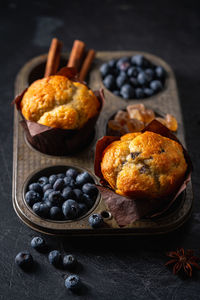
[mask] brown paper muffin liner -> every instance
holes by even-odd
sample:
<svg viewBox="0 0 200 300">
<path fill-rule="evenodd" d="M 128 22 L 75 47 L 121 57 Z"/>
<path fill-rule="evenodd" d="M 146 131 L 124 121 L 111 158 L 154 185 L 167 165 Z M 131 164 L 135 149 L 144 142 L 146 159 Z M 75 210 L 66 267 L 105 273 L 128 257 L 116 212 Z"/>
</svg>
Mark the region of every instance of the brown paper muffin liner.
<svg viewBox="0 0 200 300">
<path fill-rule="evenodd" d="M 97 120 L 99 116 L 103 106 L 104 102 L 104 96 L 103 89 L 94 92 L 99 101 L 100 105 L 99 111 L 94 117 L 89 119 L 85 125 L 82 128 L 73 130 L 68 130 L 60 128 L 54 128 L 50 127 L 34 122 L 25 119 L 21 112 L 20 106 L 23 96 L 27 89 L 16 97 L 13 102 L 16 106 L 20 114 L 22 119 L 20 122 L 24 129 L 28 142 L 36 149 L 41 152 L 46 154 L 58 156 L 62 156 L 77 152 L 81 150 L 89 144 L 92 140 L 94 136 L 95 126 Z M 70 80 L 79 82 L 81 81 L 77 80 L 77 73 L 74 68 L 70 68 L 64 67 L 56 74 L 58 75 L 67 76 Z M 82 83 L 85 84 L 85 82 L 81 82 Z"/>
<path fill-rule="evenodd" d="M 188 166 L 186 173 L 185 178 L 182 183 L 177 190 L 166 198 L 159 199 L 155 199 L 150 201 L 145 199 L 136 199 L 128 197 L 122 196 L 114 192 L 109 185 L 105 180 L 101 171 L 101 164 L 103 152 L 106 147 L 114 141 L 120 140 L 120 137 L 105 136 L 98 141 L 96 145 L 95 161 L 94 166 L 94 170 L 96 175 L 100 178 L 100 183 L 103 185 L 97 185 L 98 188 L 109 210 L 115 219 L 117 223 L 120 227 L 126 226 L 142 218 L 146 217 L 151 218 L 159 216 L 165 213 L 172 205 L 176 201 L 178 197 L 186 188 L 187 183 L 191 180 L 192 164 L 189 155 L 175 135 L 172 134 L 170 130 L 159 122 L 154 120 L 146 126 L 141 132 L 150 131 L 159 134 L 163 136 L 174 140 L 178 142 L 183 148 L 184 155 Z"/>
</svg>

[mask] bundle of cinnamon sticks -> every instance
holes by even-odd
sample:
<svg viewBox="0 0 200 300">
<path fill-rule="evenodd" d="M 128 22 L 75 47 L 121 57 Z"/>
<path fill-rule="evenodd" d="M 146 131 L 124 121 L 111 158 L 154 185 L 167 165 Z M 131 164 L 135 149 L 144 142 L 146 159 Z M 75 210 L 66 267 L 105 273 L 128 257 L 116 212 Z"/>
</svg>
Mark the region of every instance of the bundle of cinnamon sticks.
<svg viewBox="0 0 200 300">
<path fill-rule="evenodd" d="M 95 57 L 95 52 L 92 48 L 86 52 L 86 47 L 85 43 L 79 40 L 75 40 L 71 51 L 67 65 L 67 67 L 75 67 L 78 73 L 78 78 L 80 81 L 84 81 L 88 73 L 92 63 Z M 53 75 L 57 72 L 59 67 L 60 61 L 61 52 L 63 43 L 56 38 L 53 38 L 49 49 L 47 60 L 44 77 L 49 77 L 47 76 Z"/>
</svg>

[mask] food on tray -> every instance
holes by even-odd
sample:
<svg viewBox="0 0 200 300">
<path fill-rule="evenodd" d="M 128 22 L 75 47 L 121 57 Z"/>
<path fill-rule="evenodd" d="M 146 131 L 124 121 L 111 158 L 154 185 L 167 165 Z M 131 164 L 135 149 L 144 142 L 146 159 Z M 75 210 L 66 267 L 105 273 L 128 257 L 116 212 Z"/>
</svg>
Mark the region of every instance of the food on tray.
<svg viewBox="0 0 200 300">
<path fill-rule="evenodd" d="M 31 85 L 25 93 L 20 104 L 23 116 L 28 120 L 51 127 L 67 129 L 76 129 L 80 128 L 91 118 L 98 114 L 100 106 L 99 101 L 93 92 L 85 85 L 81 83 L 73 81 L 64 76 L 54 75 L 49 77 L 38 80 L 31 84 Z"/>
<path fill-rule="evenodd" d="M 112 142 L 104 151 L 101 162 L 101 171 L 104 178 L 115 191 L 118 194 L 132 197 L 140 199 L 156 199 L 169 196 L 171 194 L 178 188 L 183 181 L 187 168 L 187 164 L 184 157 L 182 146 L 177 142 L 153 132 L 147 131 L 143 133 L 130 133 L 122 136 L 120 140 Z"/>
<path fill-rule="evenodd" d="M 75 219 L 87 213 L 95 203 L 98 193 L 98 191 L 94 184 L 94 180 L 88 172 L 80 172 L 73 168 L 70 168 L 64 173 L 53 174 L 48 177 L 44 176 L 39 178 L 37 182 L 34 182 L 29 185 L 28 190 L 25 195 L 25 200 L 27 204 L 31 207 L 36 214 L 43 218 L 51 219 L 56 220 L 68 220 Z"/>
<path fill-rule="evenodd" d="M 162 66 L 158 66 L 154 64 L 142 55 L 135 55 L 131 57 L 123 57 L 119 59 L 113 59 L 105 63 L 100 67 L 100 71 L 102 76 L 104 85 L 117 96 L 120 96 L 125 99 L 132 99 L 134 98 L 139 99 L 152 96 L 162 90 L 164 86 L 166 77 L 166 72 Z"/>
<path fill-rule="evenodd" d="M 170 115 L 171 114 L 166 114 L 165 118 L 157 117 L 155 115 L 154 111 L 150 109 L 148 109 L 142 104 L 133 104 L 127 106 L 126 111 L 122 110 L 119 110 L 114 117 L 114 119 L 108 121 L 108 134 L 110 134 L 110 130 L 112 135 L 122 135 L 131 132 L 137 132 L 142 130 L 149 123 L 154 119 L 158 120 L 158 121 L 164 125 L 169 129 L 172 131 L 177 131 L 178 127 L 178 125 L 177 121 L 174 116 Z"/>
</svg>

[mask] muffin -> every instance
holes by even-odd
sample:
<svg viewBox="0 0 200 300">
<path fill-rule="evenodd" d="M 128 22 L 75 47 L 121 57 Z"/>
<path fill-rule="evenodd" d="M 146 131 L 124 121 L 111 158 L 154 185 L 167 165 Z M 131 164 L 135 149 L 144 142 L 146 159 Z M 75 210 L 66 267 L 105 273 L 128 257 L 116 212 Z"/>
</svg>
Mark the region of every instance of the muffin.
<svg viewBox="0 0 200 300">
<path fill-rule="evenodd" d="M 72 81 L 65 76 L 55 75 L 38 80 L 31 84 L 31 85 L 25 93 L 20 104 L 21 111 L 26 120 L 38 123 L 49 127 L 67 129 L 81 129 L 88 121 L 88 120 L 97 115 L 100 107 L 99 101 L 93 92 L 85 85 L 79 82 Z"/>
<path fill-rule="evenodd" d="M 121 137 L 121 139 L 113 142 L 106 147 L 103 153 L 101 161 L 101 171 L 104 178 L 115 191 L 117 193 L 121 195 L 128 196 L 138 199 L 145 199 L 149 200 L 154 199 L 158 199 L 163 197 L 167 197 L 175 192 L 183 181 L 187 170 L 187 164 L 184 155 L 182 146 L 177 142 L 154 132 L 146 131 L 143 133 L 130 133 Z"/>
</svg>

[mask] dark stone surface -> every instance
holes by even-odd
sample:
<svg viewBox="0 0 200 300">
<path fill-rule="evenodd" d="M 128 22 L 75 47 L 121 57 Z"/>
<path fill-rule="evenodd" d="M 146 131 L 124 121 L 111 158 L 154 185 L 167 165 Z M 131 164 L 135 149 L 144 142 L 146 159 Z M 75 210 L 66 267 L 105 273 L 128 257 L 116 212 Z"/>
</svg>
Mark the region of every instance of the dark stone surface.
<svg viewBox="0 0 200 300">
<path fill-rule="evenodd" d="M 1 96 L 0 101 L 0 123 L 1 127 L 0 136 L 1 145 L 0 150 L 0 166 L 1 217 L 0 224 L 1 231 L 0 240 L 0 299 L 7 300 L 30 299 L 108 299 L 200 299 L 200 273 L 195 273 L 193 278 L 185 280 L 177 276 L 172 275 L 171 271 L 164 266 L 166 259 L 165 252 L 181 246 L 194 249 L 200 256 L 200 204 L 199 200 L 200 186 L 200 156 L 199 152 L 200 112 L 199 90 L 200 82 L 199 76 L 200 64 L 200 18 L 199 1 L 117 1 L 111 0 L 103 1 L 24 1 L 1 1 L 0 8 L 0 35 L 1 39 L 0 56 L 0 64 L 1 68 L 0 81 Z M 36 234 L 20 222 L 13 209 L 11 196 L 12 186 L 12 134 L 13 110 L 10 104 L 13 97 L 14 83 L 15 76 L 24 63 L 29 59 L 47 51 L 50 41 L 55 36 L 63 40 L 65 45 L 64 49 L 69 51 L 75 38 L 83 39 L 88 46 L 100 50 L 142 50 L 151 52 L 161 57 L 171 65 L 175 72 L 177 79 L 184 119 L 187 143 L 194 165 L 193 181 L 194 193 L 194 206 L 193 215 L 189 222 L 178 231 L 163 237 L 98 238 L 68 238 L 64 240 L 56 238 L 46 238 L 52 249 L 59 249 L 76 255 L 81 264 L 78 271 L 85 285 L 81 296 L 71 294 L 65 289 L 63 276 L 68 272 L 57 270 L 48 263 L 46 255 L 37 253 L 30 248 L 30 240 Z M 30 250 L 37 263 L 33 272 L 26 274 L 15 266 L 14 259 L 16 254 L 23 250 Z"/>
</svg>

